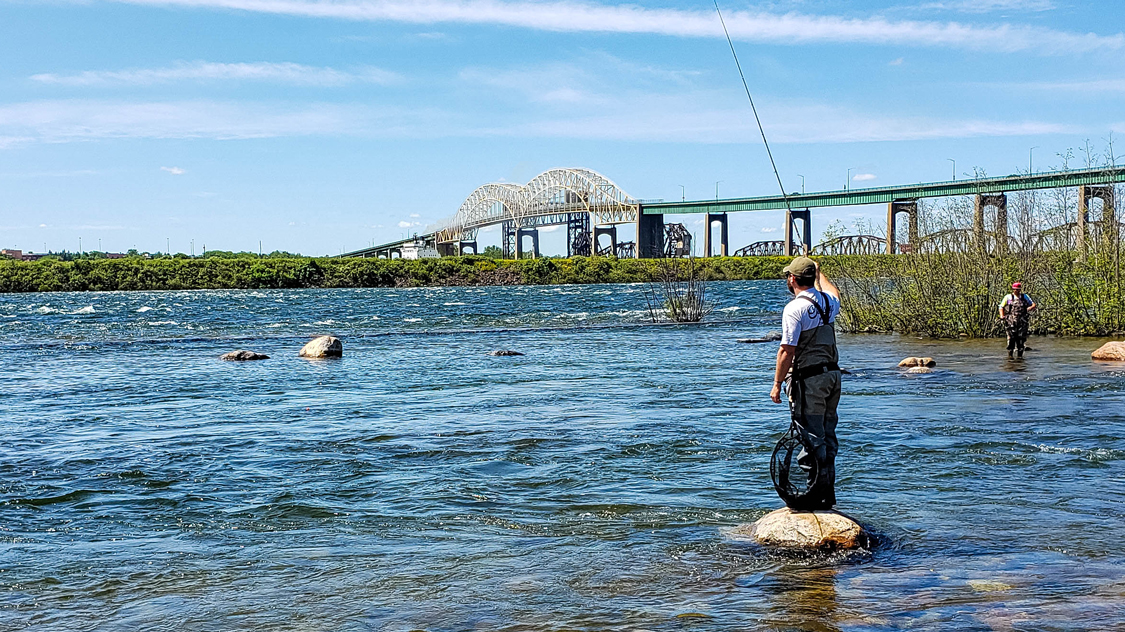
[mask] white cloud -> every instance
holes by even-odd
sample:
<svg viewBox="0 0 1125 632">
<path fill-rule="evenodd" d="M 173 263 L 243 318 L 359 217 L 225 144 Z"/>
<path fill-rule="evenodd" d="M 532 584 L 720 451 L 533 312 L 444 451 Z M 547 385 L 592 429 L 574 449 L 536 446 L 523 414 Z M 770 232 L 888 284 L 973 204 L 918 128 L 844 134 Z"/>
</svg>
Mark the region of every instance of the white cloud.
<svg viewBox="0 0 1125 632">
<path fill-rule="evenodd" d="M 206 101 L 136 102 L 101 100 L 39 101 L 0 105 L 0 138 L 11 135 L 41 142 L 65 142 L 121 138 L 180 139 L 200 138 L 218 140 L 312 136 L 357 136 L 375 138 L 552 138 L 707 143 L 717 144 L 759 142 L 759 135 L 747 108 L 737 103 L 723 108 L 724 96 L 710 91 L 675 91 L 668 93 L 624 90 L 612 97 L 598 96 L 598 103 L 554 109 L 529 108 L 521 101 L 518 112 L 496 110 L 472 122 L 456 112 L 419 108 L 324 104 L 290 105 Z M 780 100 L 760 109 L 771 142 L 786 143 L 891 141 L 1024 135 L 1090 133 L 1089 129 L 1072 123 L 898 116 L 852 111 L 842 107 Z"/>
<path fill-rule="evenodd" d="M 174 167 L 165 167 L 161 166 L 160 169 L 173 175 L 182 175 L 187 172 L 183 168 L 172 166 Z"/>
<path fill-rule="evenodd" d="M 858 173 L 852 177 L 852 181 L 870 181 L 876 179 L 877 177 L 876 175 L 868 173 Z"/>
<path fill-rule="evenodd" d="M 397 225 L 400 228 L 407 228 L 420 226 L 423 225 L 419 222 L 399 221 Z"/>
<path fill-rule="evenodd" d="M 353 72 L 341 71 L 326 67 L 314 67 L 292 63 L 219 63 L 196 61 L 192 62 L 180 62 L 169 67 L 112 71 L 86 71 L 75 74 L 37 74 L 30 77 L 34 81 L 49 84 L 73 86 L 93 86 L 127 84 L 132 85 L 147 85 L 191 80 L 200 81 L 233 80 L 238 81 L 260 81 L 313 86 L 336 86 L 359 82 L 389 84 L 398 80 L 399 76 L 392 72 L 370 67 Z"/>
<path fill-rule="evenodd" d="M 498 25 L 561 32 L 643 33 L 683 37 L 722 37 L 722 28 L 712 11 L 641 7 L 634 4 L 606 4 L 564 0 L 543 2 L 486 0 L 337 0 L 330 2 L 318 0 L 105 0 L 128 4 L 175 8 L 217 9 L 359 21 L 387 21 L 420 24 L 453 23 Z M 881 17 L 855 18 L 794 13 L 776 14 L 754 11 L 730 11 L 725 17 L 732 37 L 738 40 L 782 44 L 827 43 L 859 43 L 901 46 L 914 45 L 949 47 L 989 51 L 1057 53 L 1103 52 L 1125 48 L 1125 34 L 1107 36 L 1062 31 L 1041 27 L 1004 24 L 981 26 L 953 22 L 894 20 Z M 996 4 L 1005 0 L 985 0 L 985 4 Z"/>
<path fill-rule="evenodd" d="M 778 228 L 774 227 L 764 227 L 759 230 L 763 233 L 769 233 L 776 232 Z"/>
<path fill-rule="evenodd" d="M 315 104 L 297 106 L 251 103 L 235 103 L 205 100 L 191 101 L 135 102 L 111 100 L 54 100 L 0 105 L 0 139 L 10 133 L 28 141 L 63 142 L 104 138 L 182 138 L 237 139 L 324 135 L 361 134 L 385 136 L 433 137 L 449 132 L 445 113 L 425 108 L 385 108 L 328 104 Z"/>
<path fill-rule="evenodd" d="M 414 218 L 418 218 L 422 217 L 419 215 L 421 214 L 413 213 L 409 215 L 409 217 Z"/>
<path fill-rule="evenodd" d="M 943 2 L 934 2 L 921 5 L 919 9 L 945 10 L 967 13 L 981 13 L 1001 11 L 1015 11 L 1038 12 L 1055 9 L 1054 3 L 1049 0 L 956 0 Z"/>
<path fill-rule="evenodd" d="M 1088 93 L 1120 93 L 1125 92 L 1125 79 L 1111 78 L 1069 82 L 1037 82 L 1018 84 L 1008 84 L 1018 88 L 1070 92 L 1077 94 Z"/>
<path fill-rule="evenodd" d="M 888 62 L 888 65 L 893 66 L 899 66 L 903 65 L 904 61 L 904 57 L 900 57 Z"/>
</svg>

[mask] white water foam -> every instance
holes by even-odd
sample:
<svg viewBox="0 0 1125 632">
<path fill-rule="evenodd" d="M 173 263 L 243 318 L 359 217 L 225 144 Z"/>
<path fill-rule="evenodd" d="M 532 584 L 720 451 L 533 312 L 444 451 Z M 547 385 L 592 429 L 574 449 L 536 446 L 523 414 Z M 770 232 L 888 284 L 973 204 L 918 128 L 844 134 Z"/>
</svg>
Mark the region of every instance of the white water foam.
<svg viewBox="0 0 1125 632">
<path fill-rule="evenodd" d="M 70 313 L 75 315 L 80 314 L 92 314 L 96 313 L 94 307 L 90 305 Z"/>
<path fill-rule="evenodd" d="M 135 313 L 144 313 L 152 310 L 153 308 L 149 306 L 144 306 L 137 309 Z"/>
</svg>

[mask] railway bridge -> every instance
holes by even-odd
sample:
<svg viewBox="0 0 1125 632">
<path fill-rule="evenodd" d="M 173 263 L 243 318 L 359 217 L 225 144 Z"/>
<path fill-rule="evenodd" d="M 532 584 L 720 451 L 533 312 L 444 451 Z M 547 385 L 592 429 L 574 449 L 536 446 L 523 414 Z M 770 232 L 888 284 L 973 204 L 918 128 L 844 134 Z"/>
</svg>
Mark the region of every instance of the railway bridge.
<svg viewBox="0 0 1125 632">
<path fill-rule="evenodd" d="M 729 255 L 728 220 L 730 213 L 785 210 L 784 240 L 753 243 L 734 252 L 735 256 L 813 254 L 869 254 L 879 252 L 893 254 L 926 248 L 955 247 L 959 243 L 993 243 L 1001 252 L 1009 248 L 1007 194 L 1016 191 L 1075 187 L 1079 190 L 1077 222 L 1050 230 L 1065 231 L 1080 252 L 1084 252 L 1093 224 L 1117 234 L 1120 225 L 1115 214 L 1114 184 L 1125 182 L 1125 167 L 1109 167 L 884 187 L 756 197 L 677 202 L 647 201 L 631 197 L 607 177 L 589 169 L 551 169 L 525 184 L 493 183 L 476 188 L 452 217 L 428 228 L 425 234 L 340 255 L 344 257 L 400 257 L 412 249 L 427 248 L 443 256 L 477 252 L 477 233 L 483 228 L 500 225 L 504 258 L 539 256 L 539 228 L 563 224 L 567 227 L 567 255 L 608 255 L 643 258 L 686 256 L 691 253 L 691 235 L 682 224 L 665 223 L 665 215 L 704 214 L 704 256 Z M 812 209 L 873 204 L 887 204 L 886 236 L 850 235 L 814 247 L 811 228 Z M 919 234 L 918 200 L 954 196 L 975 196 L 973 226 L 965 234 L 928 236 Z M 618 226 L 634 225 L 636 242 L 618 242 Z M 1101 221 L 1089 218 L 1088 205 L 1095 198 L 1103 200 Z M 899 217 L 906 215 L 906 243 L 899 242 Z M 994 212 L 993 231 L 986 231 L 985 212 Z M 714 225 L 720 226 L 718 244 L 711 244 Z"/>
</svg>

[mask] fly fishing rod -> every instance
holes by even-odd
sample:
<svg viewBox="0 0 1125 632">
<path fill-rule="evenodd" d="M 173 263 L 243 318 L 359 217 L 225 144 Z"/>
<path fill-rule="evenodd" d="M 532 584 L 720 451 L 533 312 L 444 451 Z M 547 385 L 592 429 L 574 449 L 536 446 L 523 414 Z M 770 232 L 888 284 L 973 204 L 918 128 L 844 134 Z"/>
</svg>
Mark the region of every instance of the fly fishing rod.
<svg viewBox="0 0 1125 632">
<path fill-rule="evenodd" d="M 786 206 L 787 211 L 792 211 L 788 196 L 783 185 L 762 124 L 740 63 L 732 40 L 721 13 L 717 0 L 714 0 L 714 5 L 740 76 L 746 95 L 748 99 L 774 173 Z"/>
</svg>

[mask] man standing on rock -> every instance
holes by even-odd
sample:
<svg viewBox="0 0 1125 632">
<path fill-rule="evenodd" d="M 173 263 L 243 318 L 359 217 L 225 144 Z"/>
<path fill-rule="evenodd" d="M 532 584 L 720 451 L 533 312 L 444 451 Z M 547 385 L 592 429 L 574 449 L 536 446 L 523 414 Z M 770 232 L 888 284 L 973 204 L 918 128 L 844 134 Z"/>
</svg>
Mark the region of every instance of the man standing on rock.
<svg viewBox="0 0 1125 632">
<path fill-rule="evenodd" d="M 807 257 L 796 257 L 784 270 L 788 291 L 795 296 L 784 308 L 782 320 L 782 338 L 777 357 L 771 400 L 780 404 L 782 387 L 785 383 L 793 420 L 798 427 L 805 447 L 798 457 L 798 464 L 809 473 L 808 490 L 802 506 L 793 509 L 816 510 L 830 510 L 836 501 L 834 490 L 835 475 L 834 462 L 838 447 L 835 431 L 838 420 L 837 408 L 841 394 L 841 376 L 833 324 L 840 311 L 840 293 L 815 262 Z"/>
<path fill-rule="evenodd" d="M 1022 285 L 1019 281 L 1012 284 L 1012 292 L 1003 299 L 999 307 L 999 313 L 1007 331 L 1007 349 L 1009 359 L 1013 354 L 1013 350 L 1017 351 L 1019 359 L 1023 357 L 1026 339 L 1028 335 L 1030 312 L 1037 308 L 1036 303 L 1026 294 L 1022 293 Z"/>
</svg>

